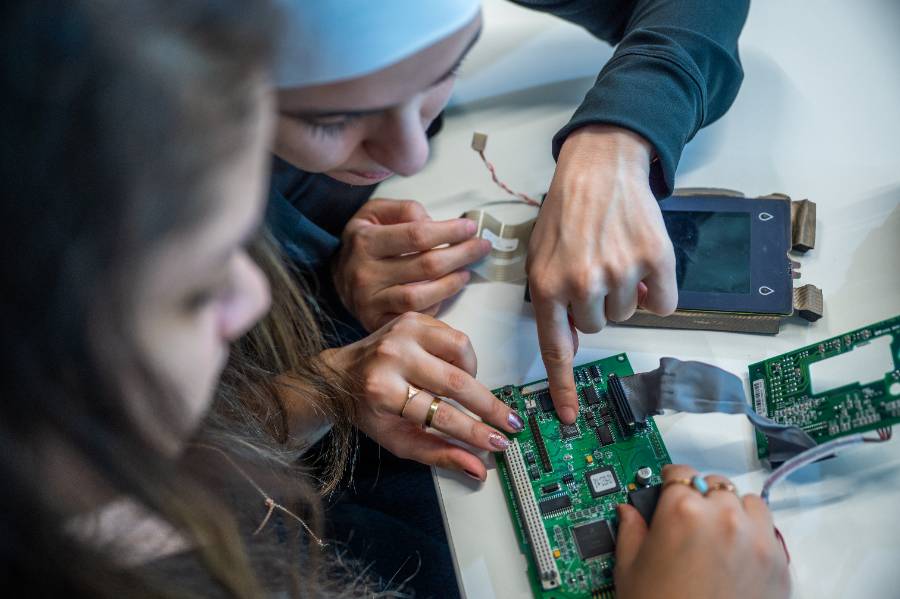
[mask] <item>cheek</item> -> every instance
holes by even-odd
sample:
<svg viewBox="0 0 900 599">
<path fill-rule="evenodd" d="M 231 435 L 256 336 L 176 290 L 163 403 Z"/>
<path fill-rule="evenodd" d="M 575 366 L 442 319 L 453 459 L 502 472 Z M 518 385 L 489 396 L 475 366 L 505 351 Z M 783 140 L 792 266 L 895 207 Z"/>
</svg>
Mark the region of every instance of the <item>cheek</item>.
<svg viewBox="0 0 900 599">
<path fill-rule="evenodd" d="M 449 101 L 453 88 L 453 77 L 451 79 L 429 90 L 424 96 L 420 111 L 421 116 L 424 123 L 430 124 L 446 106 Z"/>
<path fill-rule="evenodd" d="M 292 118 L 279 116 L 276 129 L 273 150 L 276 155 L 299 169 L 309 172 L 317 173 L 340 169 L 350 158 L 361 143 L 360 134 L 354 127 L 349 127 L 345 130 L 336 134 L 316 134 L 306 125 Z"/>
</svg>

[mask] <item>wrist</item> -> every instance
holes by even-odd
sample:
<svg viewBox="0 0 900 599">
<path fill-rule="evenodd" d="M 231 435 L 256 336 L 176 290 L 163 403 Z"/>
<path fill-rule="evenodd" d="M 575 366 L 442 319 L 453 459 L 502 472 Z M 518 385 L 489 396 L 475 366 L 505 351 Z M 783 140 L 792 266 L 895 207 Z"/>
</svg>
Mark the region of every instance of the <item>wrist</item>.
<svg viewBox="0 0 900 599">
<path fill-rule="evenodd" d="M 591 124 L 578 128 L 568 135 L 561 148 L 558 162 L 573 162 L 578 165 L 594 168 L 598 166 L 617 169 L 633 170 L 649 177 L 650 165 L 655 153 L 652 144 L 638 133 L 618 126 L 605 124 Z"/>
</svg>

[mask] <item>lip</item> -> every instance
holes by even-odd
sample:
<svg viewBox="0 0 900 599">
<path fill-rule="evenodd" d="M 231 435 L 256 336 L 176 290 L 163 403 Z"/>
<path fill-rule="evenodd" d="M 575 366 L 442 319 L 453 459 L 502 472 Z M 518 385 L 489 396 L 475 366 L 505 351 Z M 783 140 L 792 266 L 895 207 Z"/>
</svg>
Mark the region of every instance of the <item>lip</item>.
<svg viewBox="0 0 900 599">
<path fill-rule="evenodd" d="M 393 175 L 393 172 L 385 170 L 373 171 L 367 171 L 347 170 L 345 172 L 355 177 L 371 182 L 383 181 Z"/>
</svg>

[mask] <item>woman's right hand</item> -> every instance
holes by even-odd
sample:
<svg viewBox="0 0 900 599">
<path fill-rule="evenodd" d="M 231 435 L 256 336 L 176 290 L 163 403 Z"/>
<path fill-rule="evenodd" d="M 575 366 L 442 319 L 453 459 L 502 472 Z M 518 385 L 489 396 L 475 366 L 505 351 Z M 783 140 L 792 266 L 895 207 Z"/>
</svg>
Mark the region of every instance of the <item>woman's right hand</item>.
<svg viewBox="0 0 900 599">
<path fill-rule="evenodd" d="M 620 523 L 617 543 L 615 577 L 617 596 L 624 599 L 665 597 L 673 599 L 721 599 L 730 598 L 755 599 L 775 599 L 790 596 L 790 581 L 786 547 L 776 534 L 771 514 L 758 495 L 739 495 L 727 490 L 713 490 L 704 496 L 690 485 L 668 484 L 662 493 L 649 530 L 642 516 L 631 505 L 619 504 Z M 663 471 L 664 481 L 686 481 L 698 473 L 685 465 L 669 465 Z M 727 482 L 722 477 L 708 476 L 708 483 Z"/>
<path fill-rule="evenodd" d="M 521 417 L 475 380 L 476 356 L 467 335 L 429 316 L 416 313 L 406 313 L 394 319 L 369 336 L 353 344 L 323 352 L 322 357 L 330 367 L 348 376 L 358 401 L 356 425 L 379 444 L 401 458 L 461 471 L 480 481 L 485 479 L 486 467 L 472 449 L 463 447 L 437 435 L 426 432 L 424 425 L 435 396 L 451 398 L 485 421 L 474 418 L 447 402 L 441 400 L 432 415 L 431 426 L 436 430 L 475 449 L 494 451 L 504 450 L 509 441 L 501 431 L 516 432 L 524 427 Z M 419 391 L 409 394 L 410 386 Z"/>
</svg>

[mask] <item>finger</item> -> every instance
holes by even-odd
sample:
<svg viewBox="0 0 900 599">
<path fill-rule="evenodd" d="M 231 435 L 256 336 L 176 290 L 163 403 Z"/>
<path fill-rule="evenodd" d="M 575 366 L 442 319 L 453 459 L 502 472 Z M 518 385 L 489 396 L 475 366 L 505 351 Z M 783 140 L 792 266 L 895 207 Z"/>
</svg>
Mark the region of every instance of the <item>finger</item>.
<svg viewBox="0 0 900 599">
<path fill-rule="evenodd" d="M 406 283 L 433 280 L 450 273 L 463 268 L 481 259 L 489 253 L 491 248 L 489 241 L 481 239 L 469 239 L 444 248 L 432 249 L 403 256 L 399 256 L 387 261 L 385 274 L 381 277 L 393 283 Z"/>
<path fill-rule="evenodd" d="M 668 249 L 670 256 L 663 257 L 651 269 L 643 281 L 647 289 L 646 295 L 642 302 L 642 307 L 653 313 L 664 316 L 668 315 L 676 310 L 678 299 L 678 293 L 675 269 L 675 260 L 671 248 Z"/>
<path fill-rule="evenodd" d="M 368 248 L 370 254 L 377 257 L 387 257 L 398 256 L 413 252 L 423 252 L 444 244 L 456 244 L 472 238 L 476 230 L 476 224 L 468 219 L 453 219 L 445 221 L 422 221 L 384 225 L 378 227 L 370 232 L 371 237 Z M 489 243 L 485 239 L 484 243 L 489 247 Z"/>
<path fill-rule="evenodd" d="M 763 500 L 758 495 L 750 494 L 742 496 L 741 501 L 745 510 L 751 519 L 755 527 L 759 527 L 759 530 L 771 531 L 773 542 L 777 544 L 781 549 L 780 553 L 783 557 L 785 565 L 789 564 L 791 560 L 790 555 L 784 537 L 774 524 L 773 518 L 770 510 Z"/>
<path fill-rule="evenodd" d="M 577 330 L 587 333 L 595 333 L 601 330 L 606 324 L 607 320 L 604 308 L 604 296 L 602 290 L 597 294 L 592 296 L 586 301 L 573 301 L 570 307 L 571 320 Z"/>
<path fill-rule="evenodd" d="M 435 411 L 430 422 L 431 427 L 456 439 L 477 448 L 493 452 L 505 450 L 508 446 L 509 442 L 505 435 L 465 414 L 446 401 L 438 400 Z M 426 395 L 428 401 L 421 401 L 418 396 L 414 397 L 405 411 L 404 416 L 414 423 L 425 424 L 427 415 L 431 411 L 434 398 L 422 391 L 419 395 Z"/>
<path fill-rule="evenodd" d="M 621 322 L 626 320 L 633 315 L 638 303 L 637 288 L 639 282 L 635 273 L 635 276 L 629 276 L 622 284 L 610 288 L 605 301 L 605 309 L 607 318 L 613 322 Z"/>
<path fill-rule="evenodd" d="M 694 468 L 681 464 L 669 464 L 664 466 L 662 471 L 663 483 L 665 492 L 661 493 L 660 502 L 666 501 L 666 503 L 687 493 L 700 495 L 698 491 L 687 484 L 676 483 L 672 481 L 688 481 L 698 474 Z"/>
<path fill-rule="evenodd" d="M 378 442 L 386 449 L 401 459 L 411 459 L 426 465 L 463 472 L 474 479 L 483 482 L 486 477 L 486 468 L 483 462 L 469 450 L 451 443 L 437 435 L 427 433 L 421 427 L 408 420 L 396 417 L 397 423 L 394 434 L 387 436 Z"/>
<path fill-rule="evenodd" d="M 435 314 L 441 302 L 458 293 L 471 279 L 471 273 L 466 270 L 460 270 L 446 275 L 434 280 L 392 286 L 382 290 L 373 297 L 373 308 L 379 311 L 389 312 L 398 314 L 410 311 Z M 430 307 L 435 309 L 429 312 Z"/>
<path fill-rule="evenodd" d="M 497 398 L 486 388 L 465 371 L 429 353 L 423 349 L 420 356 L 414 356 L 412 372 L 407 373 L 407 378 L 413 385 L 427 390 L 437 395 L 449 397 L 455 400 L 460 404 L 489 423 L 510 432 L 518 432 L 524 428 L 524 424 L 520 416 Z"/>
<path fill-rule="evenodd" d="M 432 219 L 422 204 L 413 200 L 400 200 L 377 198 L 368 201 L 365 205 L 366 211 L 373 222 L 385 225 L 417 221 L 428 221 Z"/>
<path fill-rule="evenodd" d="M 565 306 L 556 301 L 544 301 L 533 297 L 541 355 L 547 371 L 551 396 L 559 418 L 565 424 L 574 423 L 578 410 L 578 401 L 572 366 L 575 348 Z"/>
<path fill-rule="evenodd" d="M 417 330 L 419 343 L 428 353 L 464 370 L 468 374 L 473 377 L 477 374 L 477 359 L 474 349 L 468 336 L 457 330 L 445 325 L 446 326 L 424 326 Z"/>
<path fill-rule="evenodd" d="M 637 294 L 637 301 L 638 307 L 643 308 L 646 299 L 647 291 L 647 285 L 642 281 L 638 283 L 636 292 Z"/>
<path fill-rule="evenodd" d="M 636 558 L 648 531 L 646 523 L 638 511 L 632 506 L 625 504 L 618 504 L 617 508 L 619 519 L 619 524 L 615 554 L 617 571 L 626 571 L 630 569 Z"/>
<path fill-rule="evenodd" d="M 733 487 L 733 483 L 727 478 L 721 475 L 716 474 L 712 474 L 704 477 L 710 487 L 706 495 L 710 500 L 722 506 L 741 507 L 741 500 L 736 492 L 716 487 L 718 486 L 729 485 Z"/>
</svg>

